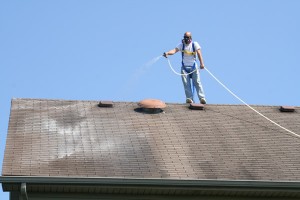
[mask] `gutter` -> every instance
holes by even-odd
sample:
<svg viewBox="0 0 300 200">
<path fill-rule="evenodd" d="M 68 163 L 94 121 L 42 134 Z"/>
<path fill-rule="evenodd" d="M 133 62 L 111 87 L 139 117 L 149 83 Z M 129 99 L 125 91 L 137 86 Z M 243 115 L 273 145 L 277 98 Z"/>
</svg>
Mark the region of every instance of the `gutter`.
<svg viewBox="0 0 300 200">
<path fill-rule="evenodd" d="M 300 191 L 300 181 L 264 181 L 242 180 L 208 180 L 186 179 L 164 179 L 130 178 L 119 178 L 97 177 L 81 178 L 83 177 L 60 177 L 26 176 L 0 176 L 0 183 L 5 184 L 20 184 L 25 183 L 25 186 L 30 184 L 34 184 L 73 185 L 81 185 L 114 186 L 124 187 L 129 186 L 141 187 L 150 186 L 155 187 L 188 188 L 223 188 L 252 189 L 281 189 L 296 190 Z"/>
</svg>

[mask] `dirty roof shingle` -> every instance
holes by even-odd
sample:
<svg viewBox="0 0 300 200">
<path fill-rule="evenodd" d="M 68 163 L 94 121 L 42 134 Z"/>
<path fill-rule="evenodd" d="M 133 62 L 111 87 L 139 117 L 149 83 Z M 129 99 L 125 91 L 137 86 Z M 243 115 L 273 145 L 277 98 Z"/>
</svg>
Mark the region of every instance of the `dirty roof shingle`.
<svg viewBox="0 0 300 200">
<path fill-rule="evenodd" d="M 84 177 L 149 178 L 237 180 L 300 181 L 300 139 L 275 126 L 259 116 L 245 106 L 239 105 L 206 105 L 204 110 L 190 110 L 187 105 L 169 103 L 162 113 L 152 114 L 137 111 L 138 106 L 136 102 L 114 102 L 113 107 L 98 107 L 98 101 L 79 101 L 32 99 L 12 99 L 11 112 L 2 175 L 7 176 L 55 176 Z M 300 116 L 298 108 L 292 113 L 281 113 L 278 106 L 254 106 L 257 110 L 281 125 L 297 133 L 300 129 Z"/>
</svg>

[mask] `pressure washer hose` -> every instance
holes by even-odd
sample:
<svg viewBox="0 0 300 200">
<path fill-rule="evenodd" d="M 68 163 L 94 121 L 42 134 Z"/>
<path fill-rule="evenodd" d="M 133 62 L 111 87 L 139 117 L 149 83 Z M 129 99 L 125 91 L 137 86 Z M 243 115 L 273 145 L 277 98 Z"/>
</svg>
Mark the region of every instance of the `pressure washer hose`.
<svg viewBox="0 0 300 200">
<path fill-rule="evenodd" d="M 196 67 L 192 72 L 188 73 L 181 74 L 181 73 L 176 72 L 172 66 L 170 61 L 168 57 L 167 60 L 172 71 L 176 74 L 181 76 L 184 75 L 189 75 L 193 73 L 198 69 Z"/>
<path fill-rule="evenodd" d="M 222 86 L 224 88 L 232 95 L 241 102 L 256 113 L 270 122 L 282 129 L 292 134 L 292 135 L 297 137 L 300 138 L 300 135 L 280 125 L 267 117 L 252 107 L 240 98 L 235 94 L 227 87 L 218 79 L 209 71 L 207 67 L 203 68 Z M 167 58 L 169 66 L 173 72 L 177 75 L 188 75 L 194 72 L 196 69 L 192 72 L 191 72 L 187 74 L 181 74 L 176 72 L 173 68 L 169 59 L 170 58 Z"/>
</svg>

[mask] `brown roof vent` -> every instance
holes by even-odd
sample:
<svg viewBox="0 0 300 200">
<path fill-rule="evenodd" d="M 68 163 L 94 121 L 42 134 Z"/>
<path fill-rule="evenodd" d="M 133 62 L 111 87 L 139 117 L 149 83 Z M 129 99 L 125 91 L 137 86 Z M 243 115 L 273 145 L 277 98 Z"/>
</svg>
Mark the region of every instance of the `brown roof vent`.
<svg viewBox="0 0 300 200">
<path fill-rule="evenodd" d="M 163 112 L 163 108 L 167 107 L 166 106 L 166 105 L 163 101 L 155 99 L 145 99 L 141 101 L 138 104 L 143 111 L 147 113 L 158 113 Z"/>
<path fill-rule="evenodd" d="M 204 108 L 204 104 L 191 103 L 189 107 L 190 109 L 195 110 L 203 110 Z"/>
<path fill-rule="evenodd" d="M 98 104 L 99 107 L 113 107 L 113 102 L 111 101 L 100 101 Z"/>
<path fill-rule="evenodd" d="M 281 112 L 294 112 L 295 111 L 295 107 L 291 106 L 281 106 L 280 109 Z"/>
</svg>

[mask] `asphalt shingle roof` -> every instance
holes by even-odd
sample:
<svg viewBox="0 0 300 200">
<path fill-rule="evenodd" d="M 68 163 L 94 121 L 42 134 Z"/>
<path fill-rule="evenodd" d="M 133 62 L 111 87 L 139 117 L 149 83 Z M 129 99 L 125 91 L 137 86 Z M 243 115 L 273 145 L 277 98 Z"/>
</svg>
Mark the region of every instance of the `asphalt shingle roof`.
<svg viewBox="0 0 300 200">
<path fill-rule="evenodd" d="M 167 103 L 164 112 L 153 114 L 144 113 L 138 107 L 137 102 L 114 102 L 113 107 L 98 107 L 98 101 L 78 101 L 35 99 L 12 99 L 11 112 L 2 175 L 7 176 L 48 176 L 91 177 L 187 179 L 240 180 L 300 181 L 300 139 L 283 130 L 267 121 L 245 106 L 241 105 L 206 105 L 204 110 L 190 110 L 186 104 Z M 300 114 L 299 107 L 292 113 L 279 112 L 279 106 L 252 106 L 257 110 L 281 125 L 299 134 L 300 130 Z"/>
</svg>

